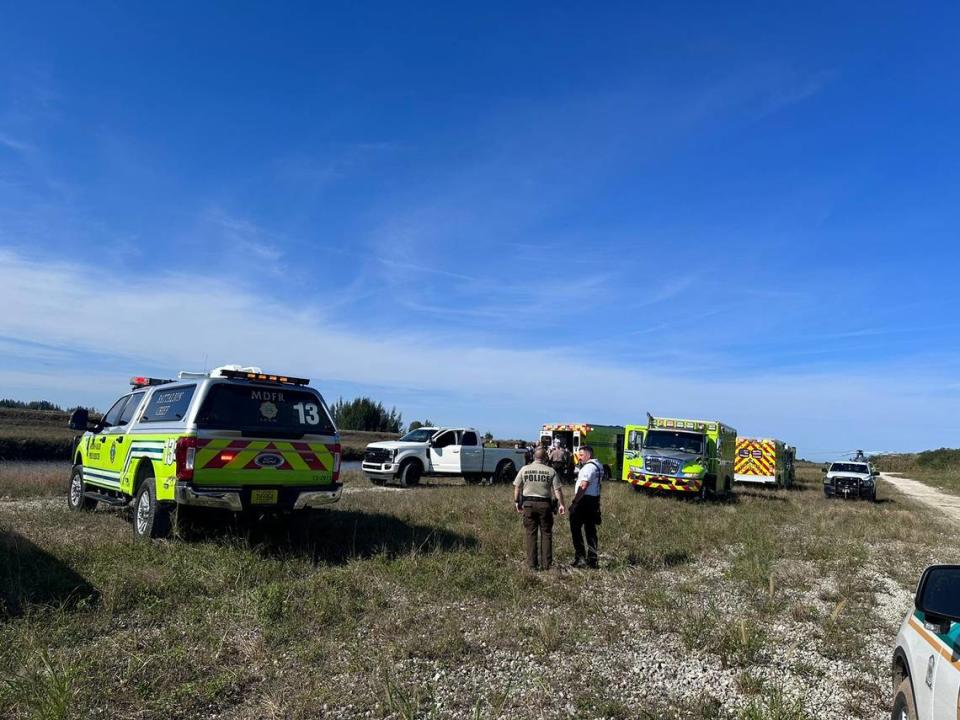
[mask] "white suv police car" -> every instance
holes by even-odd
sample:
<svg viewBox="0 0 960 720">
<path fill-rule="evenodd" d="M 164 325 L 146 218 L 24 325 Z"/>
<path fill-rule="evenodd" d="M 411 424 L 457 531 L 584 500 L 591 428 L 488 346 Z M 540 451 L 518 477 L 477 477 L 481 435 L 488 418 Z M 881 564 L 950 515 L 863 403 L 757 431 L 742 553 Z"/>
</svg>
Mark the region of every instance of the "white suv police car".
<svg viewBox="0 0 960 720">
<path fill-rule="evenodd" d="M 915 598 L 915 608 L 907 615 L 898 634 L 892 661 L 894 702 L 892 720 L 960 720 L 960 565 L 938 565 L 927 568 L 920 579 Z"/>
</svg>

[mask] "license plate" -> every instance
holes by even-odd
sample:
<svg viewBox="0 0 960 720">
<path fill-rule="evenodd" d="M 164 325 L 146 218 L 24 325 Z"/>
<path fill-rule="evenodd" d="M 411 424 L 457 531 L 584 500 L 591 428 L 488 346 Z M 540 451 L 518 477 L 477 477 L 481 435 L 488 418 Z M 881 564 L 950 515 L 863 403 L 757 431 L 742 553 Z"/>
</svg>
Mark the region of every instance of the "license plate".
<svg viewBox="0 0 960 720">
<path fill-rule="evenodd" d="M 251 490 L 251 504 L 256 505 L 276 504 L 278 501 L 278 491 L 274 489 Z"/>
</svg>

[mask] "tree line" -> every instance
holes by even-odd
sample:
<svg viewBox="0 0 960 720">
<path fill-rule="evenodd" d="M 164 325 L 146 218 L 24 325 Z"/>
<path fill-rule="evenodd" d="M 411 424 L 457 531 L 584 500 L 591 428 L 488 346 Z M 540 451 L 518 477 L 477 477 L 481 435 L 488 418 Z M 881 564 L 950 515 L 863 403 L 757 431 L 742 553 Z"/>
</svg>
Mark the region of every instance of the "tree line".
<svg viewBox="0 0 960 720">
<path fill-rule="evenodd" d="M 339 398 L 330 409 L 336 424 L 340 429 L 392 433 L 401 433 L 403 429 L 402 414 L 394 407 L 387 410 L 381 402 L 376 402 L 368 397 L 359 397 L 349 401 Z"/>
<path fill-rule="evenodd" d="M 35 410 L 54 411 L 65 412 L 65 410 L 56 404 L 45 400 L 35 401 L 22 401 L 4 398 L 0 400 L 0 407 L 5 408 Z"/>
<path fill-rule="evenodd" d="M 339 429 L 402 434 L 405 430 L 411 431 L 423 426 L 434 426 L 430 420 L 412 421 L 406 429 L 402 417 L 402 413 L 393 406 L 388 410 L 383 404 L 368 397 L 364 396 L 347 401 L 341 397 L 330 408 L 335 422 Z M 69 412 L 72 408 L 67 410 L 56 404 L 45 400 L 33 401 L 23 401 L 12 399 L 0 399 L 0 408 Z M 493 436 L 487 432 L 483 437 L 488 442 Z"/>
</svg>

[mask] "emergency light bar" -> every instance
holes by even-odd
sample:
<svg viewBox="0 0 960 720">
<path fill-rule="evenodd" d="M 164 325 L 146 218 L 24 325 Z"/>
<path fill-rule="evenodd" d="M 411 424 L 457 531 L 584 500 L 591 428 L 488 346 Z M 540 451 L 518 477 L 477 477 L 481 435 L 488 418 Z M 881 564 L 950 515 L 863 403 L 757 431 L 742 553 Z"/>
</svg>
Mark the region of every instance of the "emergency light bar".
<svg viewBox="0 0 960 720">
<path fill-rule="evenodd" d="M 594 429 L 592 427 L 584 424 L 546 424 L 542 427 L 544 431 L 578 431 L 582 433 L 588 433 Z"/>
<path fill-rule="evenodd" d="M 303 385 L 309 384 L 309 379 L 269 374 L 239 370 L 221 369 L 218 374 L 223 377 L 261 382 L 271 382 L 284 384 Z"/>
<path fill-rule="evenodd" d="M 136 389 L 144 387 L 166 384 L 173 382 L 173 380 L 167 379 L 152 378 L 143 376 L 135 376 L 130 378 L 130 384 Z"/>
<path fill-rule="evenodd" d="M 707 422 L 665 418 L 655 418 L 651 416 L 649 425 L 654 428 L 661 428 L 682 430 L 705 431 L 717 431 L 717 423 L 713 422 Z"/>
</svg>

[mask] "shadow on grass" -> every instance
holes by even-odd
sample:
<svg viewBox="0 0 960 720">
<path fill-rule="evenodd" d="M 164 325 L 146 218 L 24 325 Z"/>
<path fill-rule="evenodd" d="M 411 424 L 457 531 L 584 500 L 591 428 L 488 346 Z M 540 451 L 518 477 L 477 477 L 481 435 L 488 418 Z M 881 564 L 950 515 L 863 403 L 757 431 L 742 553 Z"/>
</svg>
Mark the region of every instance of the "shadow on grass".
<svg viewBox="0 0 960 720">
<path fill-rule="evenodd" d="M 388 514 L 352 511 L 322 510 L 307 514 L 254 516 L 211 513 L 196 514 L 178 528 L 182 541 L 241 540 L 255 550 L 269 557 L 281 558 L 295 556 L 308 558 L 315 564 L 342 564 L 352 560 L 381 556 L 393 558 L 403 555 L 436 551 L 455 551 L 474 548 L 478 544 L 475 538 L 432 526 L 410 523 Z"/>
<path fill-rule="evenodd" d="M 18 533 L 0 529 L 0 616 L 20 616 L 32 606 L 51 606 L 71 609 L 83 601 L 97 600 L 99 592 L 84 578 L 63 562 Z"/>
<path fill-rule="evenodd" d="M 789 503 L 790 499 L 781 495 L 776 495 L 770 490 L 765 491 L 761 489 L 745 490 L 741 488 L 736 491 L 736 495 L 745 498 L 750 498 L 760 500 L 767 502 L 772 502 Z"/>
<path fill-rule="evenodd" d="M 695 559 L 687 550 L 672 550 L 661 554 L 654 551 L 633 551 L 628 553 L 625 559 L 625 565 L 633 567 L 639 567 L 646 570 L 656 570 L 676 567 L 690 563 Z"/>
<path fill-rule="evenodd" d="M 634 493 L 641 497 L 662 498 L 682 503 L 710 505 L 734 505 L 739 502 L 738 497 L 739 493 L 736 489 L 725 495 L 709 495 L 705 498 L 701 498 L 697 493 L 675 491 L 641 487 L 631 484 Z"/>
</svg>

